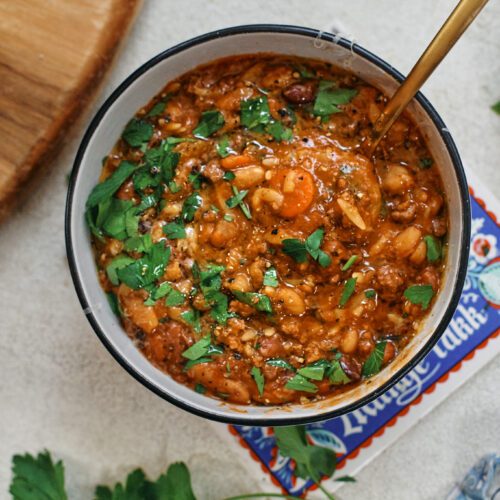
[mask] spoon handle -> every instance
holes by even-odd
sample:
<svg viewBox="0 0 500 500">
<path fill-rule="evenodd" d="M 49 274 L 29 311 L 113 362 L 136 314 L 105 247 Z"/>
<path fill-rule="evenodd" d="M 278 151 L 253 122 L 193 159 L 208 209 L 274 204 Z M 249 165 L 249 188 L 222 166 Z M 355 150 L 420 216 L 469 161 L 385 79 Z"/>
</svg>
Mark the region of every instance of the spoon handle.
<svg viewBox="0 0 500 500">
<path fill-rule="evenodd" d="M 372 154 L 380 140 L 386 133 L 404 109 L 463 33 L 489 0 L 461 0 L 447 19 L 412 69 L 408 76 L 392 97 L 384 110 L 378 118 L 374 125 L 370 147 Z"/>
</svg>

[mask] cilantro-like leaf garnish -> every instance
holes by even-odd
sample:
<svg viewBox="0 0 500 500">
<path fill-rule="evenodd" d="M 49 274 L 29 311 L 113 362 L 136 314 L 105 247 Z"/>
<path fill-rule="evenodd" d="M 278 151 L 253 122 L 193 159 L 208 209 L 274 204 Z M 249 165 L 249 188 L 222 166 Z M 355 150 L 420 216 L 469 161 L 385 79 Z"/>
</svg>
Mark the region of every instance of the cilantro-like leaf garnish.
<svg viewBox="0 0 500 500">
<path fill-rule="evenodd" d="M 274 358 L 266 360 L 266 364 L 276 367 L 293 371 L 295 371 L 295 368 L 287 361 L 283 359 L 279 358 Z"/>
<path fill-rule="evenodd" d="M 166 105 L 166 101 L 160 101 L 156 103 L 155 104 L 146 115 L 146 117 L 154 117 L 159 115 L 163 113 L 165 109 Z"/>
<path fill-rule="evenodd" d="M 319 228 L 310 235 L 304 242 L 301 240 L 294 238 L 285 239 L 282 241 L 283 247 L 283 252 L 290 256 L 298 263 L 303 263 L 307 261 L 307 256 L 308 254 L 323 267 L 328 267 L 331 263 L 331 258 L 327 253 L 320 249 L 324 235 L 324 228 Z"/>
<path fill-rule="evenodd" d="M 416 305 L 421 305 L 424 310 L 428 308 L 432 299 L 434 295 L 433 289 L 431 285 L 413 285 L 404 290 L 404 296 L 412 303 Z"/>
<path fill-rule="evenodd" d="M 352 277 L 345 281 L 344 287 L 339 303 L 339 307 L 344 307 L 347 302 L 352 295 L 355 289 L 357 279 Z"/>
<path fill-rule="evenodd" d="M 307 378 L 297 373 L 293 378 L 289 379 L 285 385 L 285 388 L 292 390 L 307 392 L 311 393 L 315 393 L 318 391 L 318 387 L 314 383 L 310 382 Z"/>
<path fill-rule="evenodd" d="M 181 214 L 182 218 L 185 222 L 189 222 L 193 221 L 196 210 L 200 207 L 202 203 L 202 199 L 200 195 L 196 192 L 194 192 L 184 200 Z"/>
<path fill-rule="evenodd" d="M 496 113 L 500 115 L 500 101 L 497 102 L 491 106 L 491 109 Z"/>
<path fill-rule="evenodd" d="M 259 368 L 255 366 L 253 366 L 251 370 L 251 374 L 257 386 L 258 391 L 260 396 L 262 396 L 264 389 L 265 381 L 264 376 Z"/>
<path fill-rule="evenodd" d="M 337 88 L 335 82 L 322 80 L 319 84 L 318 90 L 313 107 L 313 114 L 317 116 L 326 117 L 332 114 L 341 112 L 342 110 L 337 106 L 349 103 L 357 93 L 356 89 Z"/>
<path fill-rule="evenodd" d="M 328 377 L 331 383 L 335 385 L 340 385 L 348 383 L 351 381 L 344 371 L 339 360 L 333 360 L 331 363 Z"/>
<path fill-rule="evenodd" d="M 364 291 L 366 299 L 367 298 L 375 298 L 376 296 L 376 291 L 373 289 L 368 289 Z"/>
<path fill-rule="evenodd" d="M 174 221 L 166 224 L 162 229 L 164 234 L 170 239 L 179 239 L 186 238 L 186 231 L 183 223 L 179 221 Z"/>
<path fill-rule="evenodd" d="M 106 179 L 102 182 L 96 185 L 91 192 L 87 200 L 86 205 L 87 209 L 94 207 L 111 197 L 120 187 L 123 183 L 138 167 L 136 164 L 128 161 L 122 161 L 114 172 Z"/>
<path fill-rule="evenodd" d="M 303 478 L 310 478 L 323 489 L 321 485 L 319 484 L 323 476 L 331 477 L 336 469 L 336 456 L 333 450 L 318 446 L 312 445 L 307 442 L 305 426 L 288 426 L 286 427 L 274 427 L 274 432 L 279 452 L 282 456 L 291 458 L 295 461 L 296 467 L 294 472 L 296 476 Z M 328 498 L 333 498 L 329 494 Z"/>
<path fill-rule="evenodd" d="M 229 140 L 227 136 L 223 136 L 218 142 L 216 145 L 216 150 L 220 157 L 224 158 L 230 155 L 232 151 L 231 149 Z"/>
<path fill-rule="evenodd" d="M 117 270 L 125 267 L 135 262 L 135 260 L 128 256 L 124 255 L 118 255 L 107 265 L 106 269 L 106 273 L 111 283 L 116 286 L 120 283 L 117 275 Z"/>
<path fill-rule="evenodd" d="M 420 159 L 418 164 L 421 169 L 426 169 L 430 168 L 433 164 L 434 163 L 432 158 L 426 157 Z"/>
<path fill-rule="evenodd" d="M 64 464 L 60 461 L 54 463 L 50 454 L 48 451 L 44 451 L 35 457 L 29 454 L 21 455 L 14 455 L 12 462 L 12 470 L 13 476 L 9 490 L 14 500 L 67 500 L 68 498 L 64 482 Z"/>
<path fill-rule="evenodd" d="M 181 318 L 182 318 L 184 322 L 193 327 L 193 328 L 196 333 L 201 333 L 200 312 L 195 309 L 191 309 L 182 313 L 181 314 Z"/>
<path fill-rule="evenodd" d="M 248 194 L 248 190 L 239 191 L 236 186 L 232 185 L 231 187 L 233 192 L 233 196 L 226 200 L 226 205 L 230 208 L 234 208 L 238 205 L 247 219 L 251 219 L 251 215 L 250 210 L 247 204 L 243 201 L 247 194 Z"/>
<path fill-rule="evenodd" d="M 148 142 L 151 138 L 153 134 L 154 130 L 153 126 L 149 123 L 145 121 L 135 118 L 133 118 L 127 125 L 124 130 L 122 134 L 122 138 L 132 147 L 140 147 L 144 144 Z"/>
<path fill-rule="evenodd" d="M 261 125 L 267 124 L 272 120 L 271 116 L 267 96 L 261 96 L 256 98 L 242 101 L 240 105 L 240 114 L 241 124 L 248 129 L 252 129 Z"/>
<path fill-rule="evenodd" d="M 289 142 L 293 139 L 293 130 L 285 126 L 279 121 L 272 120 L 267 126 L 266 131 L 271 134 L 276 141 L 280 142 L 284 141 Z"/>
<path fill-rule="evenodd" d="M 289 238 L 282 241 L 283 248 L 283 252 L 291 257 L 298 263 L 303 263 L 307 261 L 307 251 L 306 246 L 304 242 L 298 239 L 294 238 Z"/>
<path fill-rule="evenodd" d="M 274 267 L 270 267 L 265 270 L 263 280 L 263 285 L 266 286 L 274 287 L 278 287 L 279 283 L 276 270 Z"/>
<path fill-rule="evenodd" d="M 431 235 L 424 236 L 424 239 L 427 250 L 427 260 L 430 262 L 435 262 L 441 259 L 442 255 L 442 245 L 440 240 Z"/>
<path fill-rule="evenodd" d="M 352 267 L 358 259 L 359 258 L 358 255 L 352 255 L 343 266 L 342 265 L 341 271 L 346 271 Z"/>
<path fill-rule="evenodd" d="M 377 343 L 375 347 L 372 351 L 369 356 L 364 363 L 362 369 L 362 375 L 365 377 L 370 377 L 378 373 L 382 366 L 387 341 L 382 341 Z"/>
<path fill-rule="evenodd" d="M 196 128 L 194 129 L 193 134 L 195 137 L 202 138 L 207 138 L 218 130 L 223 127 L 225 123 L 224 118 L 221 112 L 217 110 L 210 110 L 202 113 L 201 118 Z"/>
<path fill-rule="evenodd" d="M 259 311 L 268 313 L 272 313 L 273 311 L 271 302 L 268 296 L 260 293 L 254 292 L 245 292 L 233 290 L 232 292 L 236 299 L 241 302 L 249 305 Z"/>
</svg>

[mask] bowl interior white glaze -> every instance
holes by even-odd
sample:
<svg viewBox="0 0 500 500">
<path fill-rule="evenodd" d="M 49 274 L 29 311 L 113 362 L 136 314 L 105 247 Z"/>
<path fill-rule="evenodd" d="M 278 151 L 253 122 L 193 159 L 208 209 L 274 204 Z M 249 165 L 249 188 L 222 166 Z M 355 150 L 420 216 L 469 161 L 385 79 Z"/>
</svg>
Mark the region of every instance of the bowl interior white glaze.
<svg viewBox="0 0 500 500">
<path fill-rule="evenodd" d="M 149 363 L 124 332 L 117 317 L 112 313 L 104 293 L 99 284 L 88 231 L 84 220 L 85 202 L 91 190 L 97 182 L 101 171 L 101 159 L 109 153 L 130 118 L 171 80 L 201 64 L 226 56 L 259 52 L 287 54 L 327 61 L 353 72 L 389 95 L 393 93 L 399 82 L 374 60 L 369 60 L 362 50 L 352 50 L 344 40 L 315 38 L 312 31 L 280 27 L 268 27 L 259 31 L 243 28 L 205 36 L 172 49 L 154 59 L 129 78 L 107 101 L 92 123 L 80 149 L 70 187 L 67 211 L 67 239 L 69 260 L 79 297 L 94 328 L 113 355 L 132 373 L 147 386 L 170 401 L 195 413 L 219 420 L 261 425 L 310 421 L 345 412 L 374 397 L 389 381 L 393 382 L 428 349 L 449 319 L 461 287 L 460 268 L 467 243 L 468 204 L 464 199 L 464 181 L 460 163 L 447 132 L 435 123 L 423 104 L 414 100 L 408 110 L 420 126 L 442 175 L 451 217 L 446 275 L 443 288 L 420 332 L 395 361 L 370 380 L 340 396 L 304 406 L 298 405 L 278 407 L 237 406 L 206 397 L 178 383 Z"/>
</svg>

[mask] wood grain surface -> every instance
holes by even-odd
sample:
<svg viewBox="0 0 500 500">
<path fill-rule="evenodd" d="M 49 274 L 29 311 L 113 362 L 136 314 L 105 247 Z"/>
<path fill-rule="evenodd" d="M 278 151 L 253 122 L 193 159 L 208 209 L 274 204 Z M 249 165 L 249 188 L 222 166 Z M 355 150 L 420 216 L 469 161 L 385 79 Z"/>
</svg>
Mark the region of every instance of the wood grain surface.
<svg viewBox="0 0 500 500">
<path fill-rule="evenodd" d="M 0 151 L 0 222 L 22 198 L 32 176 L 50 165 L 50 160 L 63 142 L 69 127 L 88 104 L 111 61 L 140 7 L 141 0 L 0 0 L 0 136 L 2 140 Z"/>
</svg>

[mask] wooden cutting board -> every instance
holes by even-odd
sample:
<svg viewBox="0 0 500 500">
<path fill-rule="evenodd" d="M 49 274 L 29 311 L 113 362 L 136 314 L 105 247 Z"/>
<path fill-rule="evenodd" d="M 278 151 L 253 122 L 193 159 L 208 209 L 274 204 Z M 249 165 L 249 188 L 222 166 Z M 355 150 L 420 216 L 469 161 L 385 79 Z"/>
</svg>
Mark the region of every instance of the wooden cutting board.
<svg viewBox="0 0 500 500">
<path fill-rule="evenodd" d="M 142 0 L 0 0 L 0 221 L 4 218 L 20 199 L 28 186 L 28 180 L 49 164 L 63 141 L 70 125 L 89 103 L 139 9 Z"/>
</svg>

